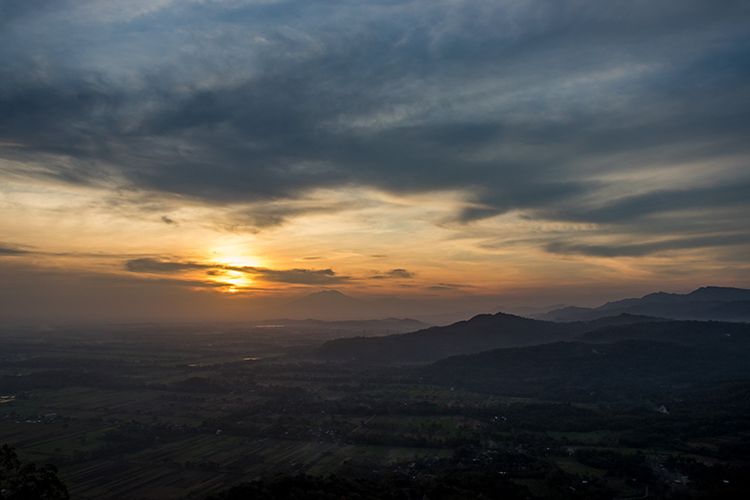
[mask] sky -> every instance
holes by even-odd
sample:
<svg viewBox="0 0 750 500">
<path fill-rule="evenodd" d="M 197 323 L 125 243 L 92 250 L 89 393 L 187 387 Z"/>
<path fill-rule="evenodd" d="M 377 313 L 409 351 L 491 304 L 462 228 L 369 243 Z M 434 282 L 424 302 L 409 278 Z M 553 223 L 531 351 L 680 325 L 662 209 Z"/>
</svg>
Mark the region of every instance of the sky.
<svg viewBox="0 0 750 500">
<path fill-rule="evenodd" d="M 396 298 L 437 307 L 591 304 L 657 290 L 684 291 L 704 285 L 750 286 L 750 5 L 747 1 L 396 0 L 0 0 L 0 320 L 50 321 L 91 318 L 129 320 L 196 318 L 238 319 L 263 314 L 264 307 L 312 292 L 335 289 L 362 299 Z"/>
</svg>

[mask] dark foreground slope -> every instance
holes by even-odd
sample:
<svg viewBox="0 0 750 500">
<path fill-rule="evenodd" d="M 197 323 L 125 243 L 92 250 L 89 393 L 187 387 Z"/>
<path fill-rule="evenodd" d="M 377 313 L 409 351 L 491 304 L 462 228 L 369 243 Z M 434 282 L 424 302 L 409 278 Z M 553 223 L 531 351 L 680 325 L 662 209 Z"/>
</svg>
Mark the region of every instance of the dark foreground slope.
<svg viewBox="0 0 750 500">
<path fill-rule="evenodd" d="M 664 321 L 652 322 L 651 321 L 633 324 L 613 325 L 586 332 L 577 339 L 586 342 L 598 342 L 609 343 L 624 340 L 644 340 L 694 345 L 707 344 L 725 340 L 731 337 L 746 338 L 750 333 L 750 324 L 713 321 Z"/>
<path fill-rule="evenodd" d="M 345 499 L 368 500 L 397 499 L 428 499 L 453 500 L 475 498 L 519 500 L 532 498 L 528 489 L 511 481 L 502 475 L 473 470 L 459 470 L 444 471 L 437 477 L 428 476 L 423 473 L 416 474 L 397 473 L 350 477 L 346 476 L 315 477 L 311 476 L 284 476 L 242 484 L 211 497 L 206 500 L 324 500 Z"/>
<path fill-rule="evenodd" d="M 424 372 L 430 381 L 488 392 L 583 401 L 592 400 L 629 399 L 650 394 L 661 394 L 686 387 L 731 380 L 750 380 L 750 326 L 715 323 L 676 322 L 646 324 L 604 329 L 582 336 L 596 341 L 615 340 L 610 343 L 560 342 L 522 348 L 500 349 L 445 359 L 425 368 Z M 628 339 L 629 334 L 639 338 Z"/>
<path fill-rule="evenodd" d="M 352 361 L 370 363 L 427 363 L 455 355 L 475 353 L 492 349 L 536 345 L 572 339 L 587 332 L 612 326 L 623 326 L 647 322 L 658 323 L 661 319 L 627 314 L 585 322 L 558 323 L 531 319 L 503 313 L 481 315 L 443 327 L 433 327 L 410 333 L 374 338 L 359 337 L 333 340 L 326 343 L 316 353 L 321 359 L 341 361 Z"/>
</svg>

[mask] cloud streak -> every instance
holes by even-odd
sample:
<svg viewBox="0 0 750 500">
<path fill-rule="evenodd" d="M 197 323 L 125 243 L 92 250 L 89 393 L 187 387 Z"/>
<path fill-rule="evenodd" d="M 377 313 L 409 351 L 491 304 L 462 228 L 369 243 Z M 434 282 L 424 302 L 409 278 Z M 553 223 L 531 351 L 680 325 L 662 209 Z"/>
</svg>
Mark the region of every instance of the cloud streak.
<svg viewBox="0 0 750 500">
<path fill-rule="evenodd" d="M 222 271 L 230 271 L 244 273 L 266 282 L 302 285 L 326 285 L 344 283 L 352 279 L 347 276 L 339 276 L 331 269 L 306 269 L 302 268 L 282 269 L 274 269 L 252 266 L 234 266 L 209 263 L 202 263 L 150 258 L 140 258 L 125 261 L 125 269 L 134 273 L 165 274 L 179 274 L 199 270 L 205 271 L 212 276 L 220 276 Z"/>
<path fill-rule="evenodd" d="M 609 244 L 596 244 L 561 242 L 550 242 L 545 247 L 548 252 L 563 254 L 576 254 L 603 257 L 635 257 L 661 253 L 678 250 L 715 247 L 745 245 L 750 244 L 750 234 L 735 234 L 729 235 L 722 234 L 710 236 L 700 236 L 685 238 L 674 238 L 665 240 L 639 243 Z"/>
<path fill-rule="evenodd" d="M 381 273 L 376 274 L 371 277 L 371 279 L 412 279 L 415 277 L 415 273 L 414 273 L 402 268 L 395 268 L 388 271 Z"/>
<path fill-rule="evenodd" d="M 131 272 L 140 273 L 163 273 L 167 274 L 204 269 L 212 269 L 218 267 L 205 264 L 201 264 L 192 262 L 179 262 L 149 258 L 139 258 L 130 260 L 125 263 L 125 269 Z"/>
<path fill-rule="evenodd" d="M 19 248 L 13 246 L 9 246 L 0 244 L 0 257 L 7 256 L 14 256 L 25 255 L 29 253 L 29 251 Z"/>
</svg>

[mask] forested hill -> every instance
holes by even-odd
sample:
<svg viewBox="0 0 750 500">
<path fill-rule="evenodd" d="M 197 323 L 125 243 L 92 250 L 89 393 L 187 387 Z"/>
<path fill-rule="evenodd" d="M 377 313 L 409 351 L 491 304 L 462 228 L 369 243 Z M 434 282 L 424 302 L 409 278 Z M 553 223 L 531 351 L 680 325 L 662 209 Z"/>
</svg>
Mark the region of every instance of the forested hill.
<svg viewBox="0 0 750 500">
<path fill-rule="evenodd" d="M 660 319 L 633 315 L 621 315 L 610 318 L 602 318 L 589 322 L 578 322 L 558 323 L 531 319 L 500 312 L 492 315 L 484 314 L 446 326 L 429 328 L 410 333 L 374 338 L 359 337 L 333 340 L 324 344 L 316 353 L 319 358 L 329 360 L 392 364 L 407 363 L 425 363 L 456 355 L 475 353 L 491 349 L 527 346 L 572 339 L 586 332 L 609 326 L 659 321 Z"/>
<path fill-rule="evenodd" d="M 448 358 L 422 369 L 427 380 L 440 384 L 487 392 L 576 401 L 603 400 L 623 400 L 668 394 L 680 390 L 728 380 L 750 380 L 750 365 L 747 361 L 750 350 L 750 333 L 746 330 L 728 336 L 716 335 L 695 336 L 683 342 L 667 342 L 662 334 L 660 341 L 627 339 L 605 344 L 593 344 L 581 342 L 561 342 L 529 347 L 502 349 Z"/>
<path fill-rule="evenodd" d="M 322 359 L 336 361 L 387 364 L 429 363 L 452 356 L 477 353 L 494 349 L 532 346 L 562 341 L 577 341 L 595 343 L 607 343 L 625 340 L 639 340 L 693 344 L 733 335 L 748 335 L 750 324 L 712 321 L 680 321 L 626 314 L 583 322 L 553 322 L 536 320 L 502 313 L 491 315 L 482 315 L 444 327 L 434 327 L 408 333 L 375 338 L 358 337 L 338 339 L 327 342 L 320 347 L 315 355 Z"/>
</svg>

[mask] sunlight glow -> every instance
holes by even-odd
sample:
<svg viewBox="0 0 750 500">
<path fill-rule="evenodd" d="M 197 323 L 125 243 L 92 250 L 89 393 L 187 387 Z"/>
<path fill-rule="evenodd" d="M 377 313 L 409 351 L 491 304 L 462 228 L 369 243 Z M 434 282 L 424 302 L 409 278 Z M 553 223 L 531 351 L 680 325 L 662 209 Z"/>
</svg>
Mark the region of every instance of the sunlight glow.
<svg viewBox="0 0 750 500">
<path fill-rule="evenodd" d="M 232 255 L 227 254 L 214 257 L 212 261 L 222 265 L 234 267 L 262 267 L 263 265 L 261 259 L 257 257 L 244 255 Z"/>
<path fill-rule="evenodd" d="M 245 273 L 238 271 L 228 270 L 223 272 L 221 275 L 216 277 L 217 282 L 228 285 L 227 287 L 222 290 L 226 293 L 237 293 L 248 287 L 252 284 L 252 279 Z"/>
<path fill-rule="evenodd" d="M 238 245 L 233 245 L 229 246 L 216 247 L 212 249 L 212 256 L 211 261 L 221 266 L 236 268 L 244 268 L 263 267 L 264 261 L 258 257 L 245 254 L 238 250 Z M 235 294 L 248 288 L 252 285 L 254 280 L 250 274 L 236 269 L 223 269 L 214 276 L 214 281 L 227 286 L 220 290 L 225 293 Z"/>
</svg>

